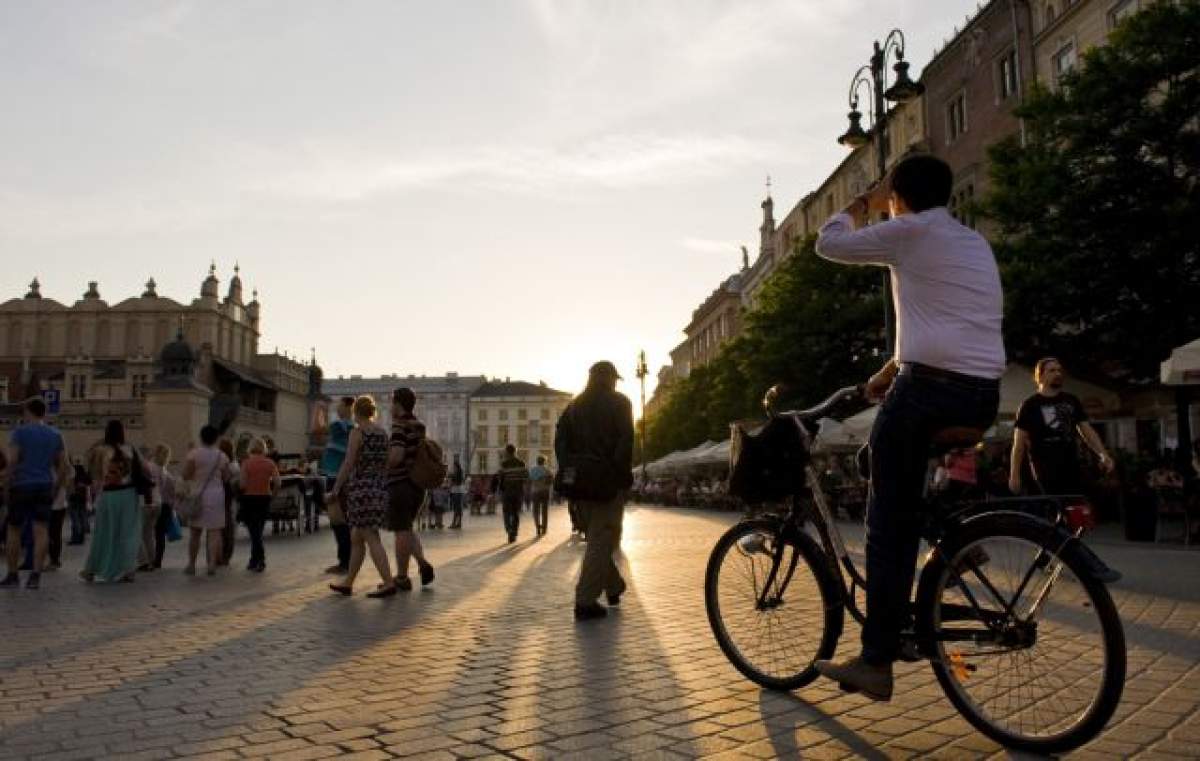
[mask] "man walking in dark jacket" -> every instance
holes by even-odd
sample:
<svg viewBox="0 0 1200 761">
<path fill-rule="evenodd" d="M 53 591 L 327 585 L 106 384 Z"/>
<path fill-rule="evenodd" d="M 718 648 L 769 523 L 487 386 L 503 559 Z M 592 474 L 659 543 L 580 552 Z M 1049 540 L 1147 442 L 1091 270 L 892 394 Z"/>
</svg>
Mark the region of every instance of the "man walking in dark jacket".
<svg viewBox="0 0 1200 761">
<path fill-rule="evenodd" d="M 632 481 L 633 430 L 632 409 L 629 399 L 615 390 L 616 381 L 622 379 L 612 362 L 601 361 L 590 368 L 587 388 L 567 407 L 557 423 L 555 447 L 560 466 L 560 483 L 569 497 L 574 498 L 588 543 L 576 589 L 574 614 L 577 621 L 607 616 L 607 609 L 596 601 L 605 592 L 609 606 L 617 606 L 626 586 L 613 559 L 620 540 L 624 502 Z"/>
<path fill-rule="evenodd" d="M 516 449 L 511 443 L 505 447 L 505 456 L 501 463 L 501 468 L 497 475 L 497 488 L 501 497 L 504 526 L 508 536 L 508 543 L 514 543 L 518 534 L 521 509 L 529 474 L 524 462 L 516 456 Z"/>
</svg>

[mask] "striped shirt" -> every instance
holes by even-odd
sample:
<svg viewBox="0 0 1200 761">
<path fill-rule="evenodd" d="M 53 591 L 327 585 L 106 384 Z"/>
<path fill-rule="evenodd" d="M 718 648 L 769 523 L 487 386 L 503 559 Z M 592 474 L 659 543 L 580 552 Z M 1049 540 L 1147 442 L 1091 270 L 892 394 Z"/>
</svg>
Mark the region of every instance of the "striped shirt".
<svg viewBox="0 0 1200 761">
<path fill-rule="evenodd" d="M 403 458 L 396 464 L 388 468 L 388 484 L 397 483 L 408 479 L 420 443 L 426 436 L 425 425 L 410 413 L 403 413 L 398 417 L 394 419 L 391 428 L 390 447 L 397 447 L 403 450 Z"/>
</svg>

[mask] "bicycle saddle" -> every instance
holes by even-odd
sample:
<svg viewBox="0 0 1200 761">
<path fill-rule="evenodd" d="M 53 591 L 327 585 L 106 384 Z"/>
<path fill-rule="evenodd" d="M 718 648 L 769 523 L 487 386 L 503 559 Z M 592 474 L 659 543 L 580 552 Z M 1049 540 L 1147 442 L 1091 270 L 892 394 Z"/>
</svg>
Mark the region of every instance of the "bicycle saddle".
<svg viewBox="0 0 1200 761">
<path fill-rule="evenodd" d="M 952 426 L 936 431 L 933 437 L 931 446 L 936 454 L 941 455 L 953 450 L 970 448 L 979 444 L 984 439 L 985 429 L 961 426 Z"/>
</svg>

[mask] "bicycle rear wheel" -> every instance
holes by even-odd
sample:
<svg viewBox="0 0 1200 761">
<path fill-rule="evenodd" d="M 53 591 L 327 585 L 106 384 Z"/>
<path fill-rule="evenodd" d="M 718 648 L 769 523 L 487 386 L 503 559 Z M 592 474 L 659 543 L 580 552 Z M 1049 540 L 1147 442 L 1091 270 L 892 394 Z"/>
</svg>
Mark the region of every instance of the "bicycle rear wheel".
<svg viewBox="0 0 1200 761">
<path fill-rule="evenodd" d="M 787 540 L 781 539 L 781 521 L 769 519 L 745 521 L 729 529 L 718 541 L 710 557 L 705 578 L 705 600 L 709 622 L 720 647 L 736 668 L 751 680 L 769 689 L 793 690 L 812 682 L 817 675 L 813 662 L 832 657 L 842 630 L 844 612 L 840 592 L 827 566 L 823 553 L 808 535 L 798 532 Z"/>
<path fill-rule="evenodd" d="M 1097 736 L 1114 712 L 1122 694 L 1126 665 L 1124 632 L 1115 606 L 1105 586 L 1091 575 L 1076 541 L 1064 542 L 1064 535 L 1027 516 L 1001 515 L 980 519 L 940 549 L 922 578 L 922 608 L 935 675 L 950 701 L 975 728 L 1007 747 L 1042 753 L 1058 753 L 1076 748 Z"/>
</svg>

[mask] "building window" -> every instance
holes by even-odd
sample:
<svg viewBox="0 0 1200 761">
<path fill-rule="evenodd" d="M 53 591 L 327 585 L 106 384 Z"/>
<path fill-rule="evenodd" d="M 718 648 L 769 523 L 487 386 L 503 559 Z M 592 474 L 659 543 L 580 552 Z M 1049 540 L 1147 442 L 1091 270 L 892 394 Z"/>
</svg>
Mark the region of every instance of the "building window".
<svg viewBox="0 0 1200 761">
<path fill-rule="evenodd" d="M 950 213 L 962 224 L 975 229 L 976 221 L 972 206 L 975 194 L 973 182 L 962 186 L 951 195 L 949 206 Z"/>
<path fill-rule="evenodd" d="M 1076 53 L 1074 41 L 1068 41 L 1061 46 L 1052 56 L 1052 63 L 1054 78 L 1056 84 L 1060 81 L 1062 77 L 1074 68 L 1076 61 Z"/>
<path fill-rule="evenodd" d="M 1046 7 L 1045 12 L 1045 24 L 1043 28 L 1048 28 L 1055 20 L 1057 15 L 1055 7 L 1053 3 L 1049 3 Z"/>
<path fill-rule="evenodd" d="M 87 375 L 76 374 L 71 376 L 70 399 L 85 399 L 87 394 Z"/>
<path fill-rule="evenodd" d="M 519 426 L 517 429 L 517 442 L 518 446 L 523 448 L 528 446 L 529 442 L 528 436 L 529 426 Z"/>
<path fill-rule="evenodd" d="M 542 408 L 540 411 L 540 420 L 548 420 L 550 416 L 550 410 L 547 408 Z"/>
<path fill-rule="evenodd" d="M 947 143 L 952 143 L 967 131 L 967 123 L 965 97 L 965 92 L 960 92 L 951 99 L 946 107 L 947 125 Z"/>
<path fill-rule="evenodd" d="M 146 375 L 136 374 L 131 377 L 131 396 L 136 399 L 144 397 L 146 381 Z"/>
<path fill-rule="evenodd" d="M 9 380 L 6 378 L 0 378 L 0 403 L 9 403 Z"/>
<path fill-rule="evenodd" d="M 520 421 L 524 421 L 527 417 L 527 413 L 526 409 L 522 408 L 517 411 L 517 419 Z"/>
<path fill-rule="evenodd" d="M 551 432 L 551 428 L 548 424 L 541 426 L 541 442 L 546 445 L 549 445 L 553 443 L 553 438 Z"/>
<path fill-rule="evenodd" d="M 1123 20 L 1136 13 L 1139 9 L 1140 4 L 1138 0 L 1123 0 L 1115 4 L 1108 13 L 1108 26 L 1110 30 L 1115 29 Z"/>
<path fill-rule="evenodd" d="M 500 426 L 499 430 L 501 438 L 501 444 L 506 445 L 511 443 L 511 428 L 508 426 Z"/>
<path fill-rule="evenodd" d="M 479 452 L 477 456 L 478 472 L 485 473 L 489 471 L 489 458 L 487 452 Z"/>
<path fill-rule="evenodd" d="M 998 93 L 1000 101 L 1006 100 L 1016 94 L 1018 85 L 1016 58 L 1016 49 L 1008 51 L 1000 60 L 998 67 Z"/>
<path fill-rule="evenodd" d="M 499 421 L 508 421 L 508 409 L 500 409 L 499 412 Z"/>
<path fill-rule="evenodd" d="M 482 422 L 488 420 L 488 411 L 485 409 L 479 409 L 477 412 L 477 420 Z"/>
</svg>

